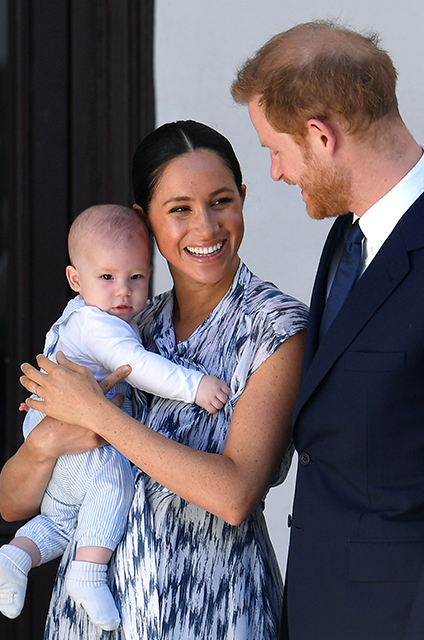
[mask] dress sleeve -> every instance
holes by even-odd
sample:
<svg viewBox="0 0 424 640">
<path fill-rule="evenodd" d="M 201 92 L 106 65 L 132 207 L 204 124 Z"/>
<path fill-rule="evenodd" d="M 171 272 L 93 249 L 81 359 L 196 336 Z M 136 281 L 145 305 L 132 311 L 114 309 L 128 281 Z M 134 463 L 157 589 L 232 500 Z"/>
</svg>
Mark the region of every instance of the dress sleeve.
<svg viewBox="0 0 424 640">
<path fill-rule="evenodd" d="M 257 336 L 255 340 L 255 346 L 252 353 L 252 357 L 249 375 L 254 371 L 287 339 L 301 330 L 306 328 L 307 320 L 307 307 L 298 301 L 287 296 L 281 300 L 269 305 L 269 308 L 264 309 L 253 318 L 253 335 Z"/>
<path fill-rule="evenodd" d="M 169 361 L 160 355 L 147 351 L 142 344 L 139 336 L 131 325 L 123 320 L 92 307 L 86 307 L 79 312 L 72 315 L 69 321 L 69 333 L 72 333 L 73 349 L 79 344 L 79 349 L 84 351 L 94 362 L 98 363 L 108 371 L 113 371 L 124 363 L 132 366 L 132 373 L 125 379 L 129 384 L 148 393 L 189 403 L 194 402 L 198 387 L 203 374 L 195 370 L 185 368 Z"/>
<path fill-rule="evenodd" d="M 231 384 L 231 388 L 234 393 L 234 402 L 240 396 L 250 375 L 290 337 L 302 329 L 306 328 L 308 312 L 306 305 L 290 297 L 280 293 L 276 295 L 271 291 L 269 296 L 264 305 L 260 304 L 260 297 L 257 302 L 259 309 L 252 313 L 246 314 L 244 321 L 241 325 L 237 341 L 238 345 L 237 366 Z M 291 443 L 277 468 L 270 486 L 276 486 L 284 482 L 290 468 L 294 451 L 294 447 Z"/>
<path fill-rule="evenodd" d="M 234 394 L 237 398 L 243 391 L 247 380 L 252 374 L 268 357 L 272 355 L 283 342 L 302 329 L 306 328 L 308 312 L 306 305 L 291 297 L 281 293 L 276 294 L 271 290 L 272 295 L 262 301 L 259 296 L 256 302 L 256 310 L 245 314 L 244 320 L 240 324 L 237 339 L 237 365 L 231 386 Z"/>
</svg>

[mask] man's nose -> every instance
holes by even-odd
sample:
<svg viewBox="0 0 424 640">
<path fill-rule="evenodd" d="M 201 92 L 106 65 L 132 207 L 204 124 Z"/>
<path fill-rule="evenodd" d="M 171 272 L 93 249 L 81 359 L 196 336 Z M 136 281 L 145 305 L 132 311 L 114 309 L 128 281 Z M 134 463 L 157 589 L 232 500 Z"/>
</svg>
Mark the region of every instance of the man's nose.
<svg viewBox="0 0 424 640">
<path fill-rule="evenodd" d="M 272 179 L 276 181 L 280 181 L 283 177 L 284 173 L 282 165 L 281 160 L 278 155 L 277 155 L 271 151 L 270 155 L 271 157 L 271 165 L 270 172 Z"/>
</svg>

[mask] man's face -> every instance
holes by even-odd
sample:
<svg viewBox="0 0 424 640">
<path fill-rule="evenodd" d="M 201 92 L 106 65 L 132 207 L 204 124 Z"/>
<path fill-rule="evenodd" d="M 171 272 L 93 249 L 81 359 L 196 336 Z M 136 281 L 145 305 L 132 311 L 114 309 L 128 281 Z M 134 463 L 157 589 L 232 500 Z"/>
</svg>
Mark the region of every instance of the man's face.
<svg viewBox="0 0 424 640">
<path fill-rule="evenodd" d="M 324 163 L 315 157 L 309 147 L 308 138 L 301 146 L 292 135 L 276 131 L 266 118 L 264 111 L 257 97 L 248 104 L 251 121 L 256 130 L 262 146 L 269 148 L 271 156 L 271 177 L 277 181 L 284 180 L 287 184 L 299 186 L 309 215 L 316 220 L 345 214 L 350 211 L 351 195 L 351 180 L 349 172 L 343 167 L 339 167 L 333 162 Z"/>
<path fill-rule="evenodd" d="M 306 168 L 303 150 L 290 134 L 278 132 L 273 127 L 266 118 L 263 108 L 259 103 L 259 99 L 255 98 L 248 103 L 249 114 L 253 125 L 255 128 L 262 146 L 270 149 L 271 165 L 271 175 L 272 179 L 278 181 L 283 180 L 288 184 L 293 185 L 297 185 L 301 176 L 304 172 Z"/>
<path fill-rule="evenodd" d="M 305 160 L 306 168 L 297 185 L 302 189 L 302 196 L 309 214 L 312 219 L 322 219 L 347 214 L 351 209 L 351 180 L 350 173 L 343 167 L 338 167 L 333 164 L 327 164 L 319 163 L 312 154 L 306 154 Z"/>
</svg>

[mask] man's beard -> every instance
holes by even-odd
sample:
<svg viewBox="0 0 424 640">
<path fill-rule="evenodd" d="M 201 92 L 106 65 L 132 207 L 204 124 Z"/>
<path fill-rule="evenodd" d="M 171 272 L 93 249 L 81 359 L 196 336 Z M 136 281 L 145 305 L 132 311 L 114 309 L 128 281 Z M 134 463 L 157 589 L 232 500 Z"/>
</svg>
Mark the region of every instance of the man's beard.
<svg viewBox="0 0 424 640">
<path fill-rule="evenodd" d="M 305 159 L 306 169 L 299 181 L 298 186 L 302 188 L 304 193 L 304 199 L 308 213 L 312 219 L 323 219 L 349 213 L 352 200 L 351 191 L 351 177 L 349 171 L 340 169 L 336 170 L 324 165 L 320 165 L 309 153 L 305 153 Z"/>
</svg>

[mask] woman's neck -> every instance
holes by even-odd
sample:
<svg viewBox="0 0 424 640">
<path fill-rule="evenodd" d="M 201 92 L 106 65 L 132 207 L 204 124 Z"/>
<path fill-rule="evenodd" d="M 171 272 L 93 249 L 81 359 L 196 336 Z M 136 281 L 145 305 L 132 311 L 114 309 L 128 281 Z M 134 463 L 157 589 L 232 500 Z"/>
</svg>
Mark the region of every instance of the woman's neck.
<svg viewBox="0 0 424 640">
<path fill-rule="evenodd" d="M 238 261 L 234 270 L 228 273 L 226 277 L 216 283 L 205 283 L 188 282 L 183 278 L 174 277 L 175 297 L 173 319 L 175 334 L 177 342 L 181 342 L 189 338 L 196 329 L 202 324 L 223 298 L 229 289 L 232 283 L 238 267 Z"/>
</svg>

